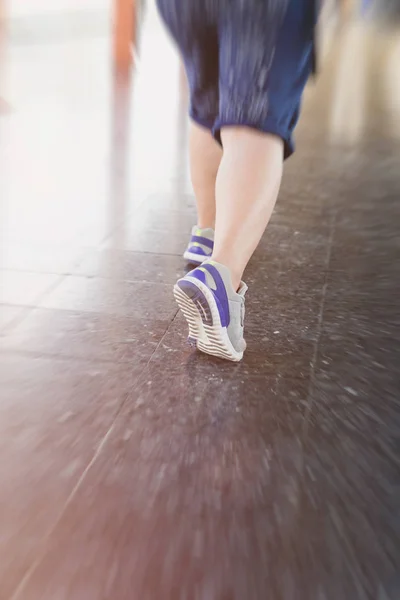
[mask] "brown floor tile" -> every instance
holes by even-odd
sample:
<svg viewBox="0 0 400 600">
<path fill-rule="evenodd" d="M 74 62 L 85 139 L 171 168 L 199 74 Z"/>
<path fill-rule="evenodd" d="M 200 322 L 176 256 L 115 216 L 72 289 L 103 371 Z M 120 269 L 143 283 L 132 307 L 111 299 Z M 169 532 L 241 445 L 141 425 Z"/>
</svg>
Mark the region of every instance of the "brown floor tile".
<svg viewBox="0 0 400 600">
<path fill-rule="evenodd" d="M 222 380 L 218 375 L 193 382 L 190 373 L 172 372 L 167 376 L 157 368 L 149 371 L 127 404 L 108 442 L 50 540 L 45 557 L 21 593 L 28 600 L 53 598 L 57 593 L 60 598 L 137 600 L 188 598 L 262 598 L 268 588 L 266 574 L 274 581 L 290 554 L 284 543 L 284 537 L 297 531 L 301 540 L 301 485 L 302 471 L 301 434 L 305 407 L 302 387 L 298 382 L 265 378 Z"/>
<path fill-rule="evenodd" d="M 191 232 L 190 228 L 179 229 L 172 232 L 166 229 L 162 232 L 158 229 L 145 229 L 132 227 L 129 229 L 119 230 L 112 236 L 107 241 L 106 245 L 109 247 L 137 252 L 151 253 L 156 254 L 164 254 L 182 256 L 189 241 Z"/>
<path fill-rule="evenodd" d="M 147 363 L 156 349 L 169 325 L 169 321 L 156 318 L 146 319 L 140 316 L 121 316 L 103 313 L 99 314 L 88 312 L 75 312 L 64 310 L 36 309 L 14 329 L 9 334 L 4 336 L 1 343 L 3 348 L 67 357 L 80 357 L 85 359 L 129 363 L 131 367 Z"/>
<path fill-rule="evenodd" d="M 6 304 L 26 306 L 35 306 L 47 292 L 57 285 L 58 279 L 58 275 L 13 271 L 0 271 L 0 304 Z"/>
<path fill-rule="evenodd" d="M 59 247 L 52 245 L 25 245 L 7 244 L 5 250 L 2 254 L 0 260 L 0 269 L 35 272 L 51 274 L 62 274 L 69 273 L 79 261 L 84 251 L 82 249 L 71 247 Z"/>
<path fill-rule="evenodd" d="M 292 376 L 302 379 L 308 379 L 310 372 L 310 367 L 316 343 L 308 326 L 304 326 L 302 330 L 295 326 L 291 326 L 285 318 L 268 323 L 271 328 L 267 328 L 265 321 L 259 323 L 255 321 L 246 331 L 246 339 L 248 347 L 242 362 L 235 364 L 205 355 L 193 349 L 187 344 L 188 329 L 185 319 L 179 315 L 168 330 L 161 343 L 152 357 L 151 361 L 153 365 L 174 370 L 180 367 L 189 370 L 194 369 L 205 376 L 219 373 L 229 377 L 234 373 L 238 376 L 251 374 L 255 375 L 273 375 L 277 373 L 288 373 Z"/>
<path fill-rule="evenodd" d="M 176 307 L 172 292 L 172 286 L 163 284 L 141 282 L 117 281 L 101 278 L 92 278 L 72 276 L 67 276 L 54 292 L 45 297 L 41 303 L 42 307 L 48 308 L 101 313 L 123 316 L 141 317 L 144 321 L 150 318 L 162 319 L 172 319 L 176 312 Z"/>
<path fill-rule="evenodd" d="M 78 274 L 93 277 L 100 277 L 114 280 L 137 281 L 141 281 L 153 283 L 164 283 L 173 285 L 182 274 L 185 262 L 181 256 L 174 256 L 159 254 L 138 253 L 115 249 L 105 249 L 101 250 L 93 250 L 87 251 L 82 263 L 74 270 Z"/>
<path fill-rule="evenodd" d="M 43 358 L 2 352 L 0 359 L 0 388 L 1 402 L 0 453 L 4 458 L 0 466 L 1 493 L 0 498 L 0 563 L 1 597 L 8 598 L 27 570 L 37 558 L 41 542 L 58 519 L 71 492 L 93 457 L 112 423 L 122 403 L 134 387 L 136 379 L 133 371 L 110 365 Z"/>
</svg>

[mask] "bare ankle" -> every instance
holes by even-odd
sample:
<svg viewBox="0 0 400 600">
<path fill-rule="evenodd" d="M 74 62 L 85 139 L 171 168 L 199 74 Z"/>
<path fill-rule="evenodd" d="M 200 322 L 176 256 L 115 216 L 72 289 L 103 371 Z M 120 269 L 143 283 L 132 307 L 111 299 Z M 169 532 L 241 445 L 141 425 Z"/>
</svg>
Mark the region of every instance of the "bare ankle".
<svg viewBox="0 0 400 600">
<path fill-rule="evenodd" d="M 211 259 L 212 260 L 228 268 L 230 272 L 231 278 L 232 288 L 236 293 L 239 289 L 241 284 L 242 276 L 242 272 L 237 269 L 230 261 L 218 256 L 219 255 L 213 255 Z"/>
<path fill-rule="evenodd" d="M 200 220 L 199 218 L 197 226 L 200 229 L 210 229 L 215 230 L 215 221 L 209 220 Z"/>
</svg>

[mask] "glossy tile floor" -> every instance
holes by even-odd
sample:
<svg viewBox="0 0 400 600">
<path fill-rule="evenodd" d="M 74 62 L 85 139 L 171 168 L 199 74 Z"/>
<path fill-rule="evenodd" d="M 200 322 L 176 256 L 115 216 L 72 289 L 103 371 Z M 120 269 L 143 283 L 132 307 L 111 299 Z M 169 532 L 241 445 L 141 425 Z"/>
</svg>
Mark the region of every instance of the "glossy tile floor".
<svg viewBox="0 0 400 600">
<path fill-rule="evenodd" d="M 172 298 L 171 286 L 186 268 L 181 258 L 195 214 L 186 158 L 186 100 L 177 58 L 150 5 L 143 32 L 140 64 L 131 77 L 114 76 L 110 61 L 109 8 L 105 2 L 67 5 L 49 12 L 49 2 L 35 0 L 28 9 L 20 1 L 10 18 L 1 57 L 0 194 L 0 599 L 7 600 L 398 600 L 400 596 L 400 285 L 400 84 L 398 76 L 400 30 L 395 26 L 385 33 L 368 22 L 350 18 L 337 24 L 320 79 L 307 90 L 296 156 L 287 163 L 283 187 L 274 217 L 248 270 L 247 353 L 242 364 L 233 365 L 195 354 L 185 346 L 186 329 Z"/>
</svg>

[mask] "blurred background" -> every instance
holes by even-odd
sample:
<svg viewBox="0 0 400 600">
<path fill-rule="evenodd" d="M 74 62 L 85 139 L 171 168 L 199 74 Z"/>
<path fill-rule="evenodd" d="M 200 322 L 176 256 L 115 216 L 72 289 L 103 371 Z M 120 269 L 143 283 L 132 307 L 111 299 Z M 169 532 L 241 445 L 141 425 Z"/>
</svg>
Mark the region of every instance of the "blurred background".
<svg viewBox="0 0 400 600">
<path fill-rule="evenodd" d="M 272 221 L 248 269 L 247 350 L 243 363 L 233 365 L 196 354 L 185 345 L 186 328 L 172 300 L 172 286 L 185 269 L 181 256 L 196 217 L 187 159 L 187 88 L 180 60 L 158 17 L 153 0 L 0 0 L 0 600 L 398 600 L 400 596 L 400 44 L 400 2 L 396 0 L 326 0 L 318 29 L 319 73 L 306 90 L 295 155 L 286 165 L 283 186 Z"/>
</svg>

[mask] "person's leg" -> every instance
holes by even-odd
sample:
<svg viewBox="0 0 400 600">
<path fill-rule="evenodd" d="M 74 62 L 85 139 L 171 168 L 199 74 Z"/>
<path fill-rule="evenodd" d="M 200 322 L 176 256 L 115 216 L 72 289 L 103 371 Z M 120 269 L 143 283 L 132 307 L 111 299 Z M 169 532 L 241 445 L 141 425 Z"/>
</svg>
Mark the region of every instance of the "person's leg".
<svg viewBox="0 0 400 600">
<path fill-rule="evenodd" d="M 215 192 L 217 175 L 221 160 L 222 152 L 221 146 L 216 142 L 212 135 L 211 130 L 204 127 L 192 120 L 190 130 L 190 137 L 189 141 L 191 178 L 196 200 L 197 210 L 197 224 L 193 227 L 191 237 L 183 257 L 191 264 L 201 264 L 206 260 L 210 258 L 213 250 L 216 206 Z"/>
<path fill-rule="evenodd" d="M 249 0 L 245 4 L 238 2 L 232 3 L 230 18 L 222 21 L 223 25 L 219 31 L 219 116 L 214 128 L 214 133 L 221 138 L 224 151 L 216 183 L 216 225 L 212 260 L 229 268 L 233 289 L 238 290 L 245 267 L 256 249 L 271 216 L 279 191 L 282 174 L 283 160 L 286 155 L 287 127 L 280 113 L 276 114 L 275 107 L 271 102 L 270 75 L 276 52 L 278 35 L 285 17 L 288 3 L 295 0 L 286 0 L 278 4 Z M 279 105 L 294 101 L 288 97 L 280 99 Z M 282 82 L 277 88 L 282 90 Z"/>
<path fill-rule="evenodd" d="M 219 107 L 219 64 L 218 19 L 217 5 L 211 4 L 206 6 L 201 2 L 194 0 L 157 0 L 160 13 L 177 44 L 181 54 L 190 94 L 190 113 L 191 121 L 189 145 L 190 149 L 190 167 L 192 183 L 196 199 L 198 216 L 196 225 L 193 229 L 191 238 L 184 256 L 190 263 L 199 264 L 212 255 L 215 221 L 215 184 L 222 153 L 221 147 L 214 139 L 211 133 L 218 115 Z"/>
<path fill-rule="evenodd" d="M 310 9 L 314 0 L 287 0 L 277 4 L 250 0 L 245 5 L 238 3 L 232 5 L 231 20 L 226 20 L 220 34 L 220 110 L 214 133 L 220 134 L 224 152 L 217 178 L 216 195 L 216 224 L 213 255 L 215 261 L 228 267 L 231 273 L 233 288 L 238 289 L 245 268 L 257 246 L 269 221 L 279 192 L 284 160 L 293 152 L 292 134 L 298 118 L 302 93 L 311 70 L 313 24 Z"/>
<path fill-rule="evenodd" d="M 229 127 L 222 130 L 221 135 L 224 149 L 222 161 L 218 172 L 216 189 L 217 209 L 213 260 L 228 267 L 231 273 L 233 288 L 238 289 L 245 268 L 257 246 L 271 216 L 277 197 L 281 181 L 283 161 L 283 142 L 281 138 L 244 127 Z"/>
<path fill-rule="evenodd" d="M 198 219 L 197 226 L 201 229 L 215 229 L 215 223 L 216 207 L 215 194 L 217 173 L 219 169 L 222 155 L 222 150 L 219 144 L 215 140 L 209 130 L 200 126 L 192 121 L 190 131 L 190 166 L 192 183 L 196 199 Z"/>
<path fill-rule="evenodd" d="M 241 361 L 246 345 L 243 335 L 244 325 L 244 304 L 247 287 L 241 280 L 242 274 L 262 235 L 271 215 L 280 185 L 284 152 L 284 142 L 279 136 L 240 126 L 222 128 L 223 156 L 216 180 L 216 200 L 217 206 L 215 243 L 211 261 L 205 261 L 202 266 L 178 281 L 174 289 L 175 298 L 187 321 L 189 328 L 189 341 L 204 353 L 234 361 Z"/>
</svg>

